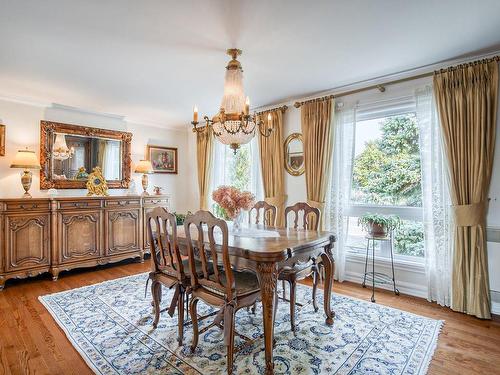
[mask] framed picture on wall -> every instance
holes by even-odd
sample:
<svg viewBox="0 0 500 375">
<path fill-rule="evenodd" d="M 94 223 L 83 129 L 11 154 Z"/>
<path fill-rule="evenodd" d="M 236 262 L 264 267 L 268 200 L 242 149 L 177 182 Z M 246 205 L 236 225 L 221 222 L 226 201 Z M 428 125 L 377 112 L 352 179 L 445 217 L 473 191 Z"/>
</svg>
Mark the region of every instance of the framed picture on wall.
<svg viewBox="0 0 500 375">
<path fill-rule="evenodd" d="M 5 129 L 6 129 L 5 125 L 1 125 L 0 123 L 0 156 L 5 156 Z"/>
<path fill-rule="evenodd" d="M 165 173 L 178 174 L 178 163 L 177 148 L 165 147 L 161 146 L 157 146 L 147 145 L 147 159 L 151 161 L 153 168 L 154 173 Z"/>
</svg>

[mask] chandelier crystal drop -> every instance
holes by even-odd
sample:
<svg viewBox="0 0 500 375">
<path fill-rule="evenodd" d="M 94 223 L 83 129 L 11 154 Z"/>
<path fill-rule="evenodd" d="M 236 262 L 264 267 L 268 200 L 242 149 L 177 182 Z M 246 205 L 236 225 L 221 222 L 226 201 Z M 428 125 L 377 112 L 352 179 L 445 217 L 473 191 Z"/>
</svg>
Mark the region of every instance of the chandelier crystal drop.
<svg viewBox="0 0 500 375">
<path fill-rule="evenodd" d="M 270 126 L 271 120 L 269 115 L 266 124 L 261 120 L 257 120 L 256 114 L 250 115 L 249 110 L 250 105 L 249 98 L 245 97 L 243 83 L 243 71 L 240 62 L 236 59 L 242 52 L 238 49 L 228 49 L 227 54 L 233 57 L 226 67 L 224 90 L 219 112 L 211 119 L 204 115 L 205 125 L 198 126 L 198 112 L 197 107 L 194 107 L 192 124 L 194 132 L 212 131 L 217 140 L 224 144 L 228 145 L 236 152 L 240 145 L 250 142 L 258 130 L 262 136 L 268 137 L 273 130 Z"/>
</svg>

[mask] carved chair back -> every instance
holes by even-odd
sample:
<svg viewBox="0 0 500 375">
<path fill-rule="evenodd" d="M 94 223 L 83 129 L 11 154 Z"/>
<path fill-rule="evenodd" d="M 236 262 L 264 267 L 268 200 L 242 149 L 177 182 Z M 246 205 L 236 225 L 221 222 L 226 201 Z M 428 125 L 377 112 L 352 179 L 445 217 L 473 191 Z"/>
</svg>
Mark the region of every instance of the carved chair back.
<svg viewBox="0 0 500 375">
<path fill-rule="evenodd" d="M 293 228 L 298 230 L 299 226 L 299 218 L 302 218 L 301 223 L 303 229 L 318 230 L 320 222 L 320 216 L 321 218 L 320 210 L 311 206 L 304 202 L 298 202 L 292 206 L 286 207 L 285 212 L 285 227 L 289 228 L 288 227 L 288 217 L 290 212 L 294 212 L 294 223 Z"/>
<path fill-rule="evenodd" d="M 157 207 L 146 215 L 147 228 L 151 246 L 151 255 L 154 265 L 154 272 L 165 272 L 181 281 L 185 280 L 185 275 L 181 255 L 178 247 L 177 234 L 177 223 L 175 215 L 168 212 L 165 208 Z"/>
<path fill-rule="evenodd" d="M 210 289 L 225 291 L 228 300 L 232 300 L 236 296 L 235 287 L 235 282 L 229 257 L 228 242 L 228 229 L 227 224 L 224 220 L 216 218 L 211 212 L 201 210 L 193 214 L 187 216 L 184 223 L 185 233 L 188 244 L 188 252 L 191 277 L 191 284 L 194 290 L 201 286 Z M 195 247 L 198 251 L 198 257 L 201 262 L 201 270 L 196 271 L 195 256 Z"/>
<path fill-rule="evenodd" d="M 249 210 L 249 224 L 251 224 L 252 218 L 252 212 L 254 209 L 256 213 L 255 220 L 255 224 L 260 224 L 260 213 L 263 209 L 263 213 L 262 220 L 263 224 L 269 226 L 275 226 L 277 213 L 277 208 L 264 201 L 259 201 Z"/>
</svg>

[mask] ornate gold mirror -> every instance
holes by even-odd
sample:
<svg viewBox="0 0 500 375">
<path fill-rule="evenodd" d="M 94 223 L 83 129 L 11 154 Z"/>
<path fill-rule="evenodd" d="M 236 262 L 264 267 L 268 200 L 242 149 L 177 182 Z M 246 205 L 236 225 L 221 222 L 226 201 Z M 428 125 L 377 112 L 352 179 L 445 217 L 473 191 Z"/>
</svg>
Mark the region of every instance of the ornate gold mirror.
<svg viewBox="0 0 500 375">
<path fill-rule="evenodd" d="M 131 166 L 131 133 L 46 121 L 41 121 L 40 162 L 41 166 L 40 175 L 40 189 L 54 188 L 61 189 L 85 189 L 88 176 L 96 166 L 100 168 L 109 188 L 128 188 L 130 180 Z"/>
<path fill-rule="evenodd" d="M 286 138 L 284 146 L 284 150 L 285 168 L 290 175 L 297 176 L 301 175 L 305 172 L 304 158 L 303 141 L 302 134 L 298 133 L 292 133 Z"/>
</svg>

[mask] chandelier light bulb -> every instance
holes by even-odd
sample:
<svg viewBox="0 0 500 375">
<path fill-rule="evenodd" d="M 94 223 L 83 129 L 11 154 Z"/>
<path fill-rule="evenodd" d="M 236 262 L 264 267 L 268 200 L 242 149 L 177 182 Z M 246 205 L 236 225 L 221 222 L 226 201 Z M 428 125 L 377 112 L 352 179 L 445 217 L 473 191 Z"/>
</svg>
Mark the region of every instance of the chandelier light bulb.
<svg viewBox="0 0 500 375">
<path fill-rule="evenodd" d="M 193 108 L 193 122 L 198 122 L 198 109 L 196 105 Z"/>
<path fill-rule="evenodd" d="M 248 96 L 246 97 L 245 106 L 245 114 L 247 115 L 249 114 L 250 104 L 250 100 Z"/>
</svg>

